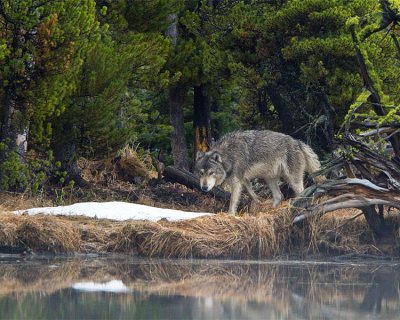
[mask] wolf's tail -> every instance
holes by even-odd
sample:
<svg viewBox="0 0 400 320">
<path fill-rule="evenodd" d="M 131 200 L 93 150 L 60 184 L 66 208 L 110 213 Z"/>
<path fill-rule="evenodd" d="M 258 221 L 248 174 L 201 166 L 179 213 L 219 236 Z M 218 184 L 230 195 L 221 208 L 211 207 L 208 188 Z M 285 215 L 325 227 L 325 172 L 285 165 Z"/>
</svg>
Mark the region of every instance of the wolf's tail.
<svg viewBox="0 0 400 320">
<path fill-rule="evenodd" d="M 313 174 L 321 169 L 321 165 L 317 155 L 312 149 L 311 147 L 306 144 L 302 142 L 300 142 L 300 147 L 305 157 L 306 163 L 306 170 L 309 174 Z M 321 183 L 326 180 L 326 177 L 322 175 L 316 175 L 318 176 L 313 176 L 313 180 L 317 183 Z"/>
</svg>

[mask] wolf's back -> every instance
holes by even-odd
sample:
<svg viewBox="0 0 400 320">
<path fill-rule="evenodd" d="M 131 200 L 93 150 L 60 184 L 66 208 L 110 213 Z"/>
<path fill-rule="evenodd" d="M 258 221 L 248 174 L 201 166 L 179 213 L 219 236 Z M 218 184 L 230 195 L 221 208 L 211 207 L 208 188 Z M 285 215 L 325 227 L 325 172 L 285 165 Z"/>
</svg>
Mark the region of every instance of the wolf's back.
<svg viewBox="0 0 400 320">
<path fill-rule="evenodd" d="M 286 139 L 293 139 L 289 136 L 281 133 L 268 130 L 248 130 L 240 131 L 240 130 L 229 133 L 224 136 L 218 141 L 216 142 L 214 148 L 221 149 L 225 152 L 229 153 L 233 151 L 243 150 L 244 146 L 250 152 L 260 153 L 277 149 L 281 149 L 282 144 L 286 144 Z"/>
</svg>

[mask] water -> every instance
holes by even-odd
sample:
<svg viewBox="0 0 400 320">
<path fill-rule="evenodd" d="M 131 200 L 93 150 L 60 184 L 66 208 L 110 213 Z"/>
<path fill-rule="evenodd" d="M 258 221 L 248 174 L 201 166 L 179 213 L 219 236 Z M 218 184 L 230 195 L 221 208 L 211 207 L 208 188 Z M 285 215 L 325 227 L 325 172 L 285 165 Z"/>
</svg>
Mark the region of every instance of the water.
<svg viewBox="0 0 400 320">
<path fill-rule="evenodd" d="M 7 319 L 286 319 L 400 319 L 400 263 L 356 262 L 333 263 L 292 261 L 235 261 L 181 260 L 152 260 L 122 257 L 106 258 L 39 258 L 19 259 L 0 256 L 0 319 Z"/>
</svg>

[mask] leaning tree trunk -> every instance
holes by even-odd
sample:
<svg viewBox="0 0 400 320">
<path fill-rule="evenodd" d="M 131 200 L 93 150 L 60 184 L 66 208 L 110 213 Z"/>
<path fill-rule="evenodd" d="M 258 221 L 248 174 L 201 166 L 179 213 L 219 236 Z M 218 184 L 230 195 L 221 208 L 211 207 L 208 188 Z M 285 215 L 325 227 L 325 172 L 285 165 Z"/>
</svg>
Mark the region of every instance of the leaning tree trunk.
<svg viewBox="0 0 400 320">
<path fill-rule="evenodd" d="M 381 106 L 381 98 L 377 89 L 371 77 L 366 64 L 365 59 L 361 51 L 360 46 L 354 27 L 351 28 L 351 33 L 353 41 L 356 54 L 357 60 L 360 70 L 360 74 L 365 86 L 371 94 L 368 99 L 373 106 L 374 110 L 378 116 L 382 116 L 386 115 L 387 111 Z M 400 159 L 400 134 L 394 134 L 388 139 L 391 143 L 397 158 Z"/>
<path fill-rule="evenodd" d="M 329 150 L 333 150 L 334 146 L 333 137 L 334 139 L 334 110 L 329 103 L 327 95 L 323 92 L 318 92 L 317 97 L 320 103 L 321 109 L 323 110 L 325 117 L 324 127 L 323 132 L 328 146 L 327 146 Z"/>
</svg>

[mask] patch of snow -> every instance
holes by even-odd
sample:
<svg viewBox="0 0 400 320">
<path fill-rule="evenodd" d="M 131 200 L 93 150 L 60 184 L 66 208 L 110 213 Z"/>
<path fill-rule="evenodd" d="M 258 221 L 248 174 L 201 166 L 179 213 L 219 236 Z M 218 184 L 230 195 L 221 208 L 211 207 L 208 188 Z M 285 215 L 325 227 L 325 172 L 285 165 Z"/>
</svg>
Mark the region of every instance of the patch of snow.
<svg viewBox="0 0 400 320">
<path fill-rule="evenodd" d="M 92 292 L 107 292 L 122 293 L 132 291 L 127 287 L 125 286 L 121 280 L 112 280 L 110 281 L 105 283 L 89 282 L 82 282 L 74 283 L 72 286 L 73 289 L 81 291 Z"/>
<path fill-rule="evenodd" d="M 170 221 L 177 221 L 190 219 L 211 214 L 202 212 L 187 212 L 178 210 L 159 208 L 139 204 L 122 202 L 86 202 L 84 203 L 77 203 L 72 205 L 53 207 L 33 208 L 25 210 L 18 210 L 13 212 L 17 214 L 24 214 L 33 215 L 38 214 L 61 215 L 71 216 L 72 215 L 81 215 L 94 218 L 103 219 L 110 219 L 122 221 L 131 219 L 136 220 L 140 220 L 157 221 L 164 218 Z"/>
</svg>

